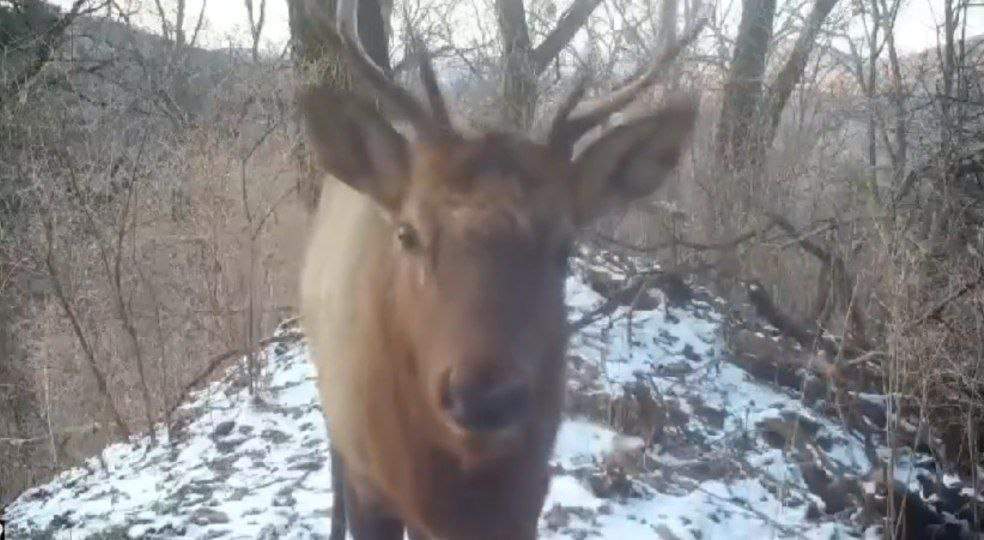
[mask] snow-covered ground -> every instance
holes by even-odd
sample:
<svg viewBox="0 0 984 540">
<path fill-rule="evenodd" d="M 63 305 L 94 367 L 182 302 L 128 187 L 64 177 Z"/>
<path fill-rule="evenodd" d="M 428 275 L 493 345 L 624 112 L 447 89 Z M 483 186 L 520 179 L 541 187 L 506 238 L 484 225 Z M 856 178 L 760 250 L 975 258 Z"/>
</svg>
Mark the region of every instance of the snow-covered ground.
<svg viewBox="0 0 984 540">
<path fill-rule="evenodd" d="M 834 420 L 820 416 L 789 391 L 756 380 L 727 360 L 721 338 L 722 317 L 713 299 L 706 295 L 683 306 L 667 308 L 662 300 L 655 309 L 629 311 L 625 306 L 583 328 L 572 339 L 571 393 L 583 402 L 608 404 L 614 416 L 633 384 L 644 384 L 664 412 L 653 425 L 651 447 L 635 435 L 623 435 L 584 417 L 568 418 L 561 428 L 553 459 L 556 472 L 541 521 L 541 536 L 546 539 L 616 538 L 708 539 L 719 538 L 845 538 L 865 536 L 865 523 L 857 506 L 831 510 L 811 488 L 803 471 L 821 469 L 831 478 L 864 478 L 872 468 L 861 439 Z M 269 392 L 259 402 L 250 399 L 238 367 L 196 394 L 179 409 L 182 420 L 169 443 L 151 447 L 148 437 L 109 447 L 102 452 L 105 468 L 96 458 L 22 494 L 5 512 L 13 537 L 111 538 L 327 538 L 332 500 L 327 435 L 305 346 L 301 342 L 270 345 L 265 351 Z M 604 301 L 585 283 L 582 264 L 567 283 L 571 320 L 578 320 Z M 162 427 L 157 438 L 167 440 Z"/>
</svg>

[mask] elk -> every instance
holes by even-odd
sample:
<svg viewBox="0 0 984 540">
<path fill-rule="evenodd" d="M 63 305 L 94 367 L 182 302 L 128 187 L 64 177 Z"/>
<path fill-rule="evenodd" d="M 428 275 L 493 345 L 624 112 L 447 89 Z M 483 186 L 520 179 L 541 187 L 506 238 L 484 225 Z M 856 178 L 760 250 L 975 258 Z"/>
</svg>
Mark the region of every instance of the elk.
<svg viewBox="0 0 984 540">
<path fill-rule="evenodd" d="M 319 390 L 330 432 L 336 499 L 334 537 L 344 519 L 356 540 L 402 538 L 406 529 L 413 538 L 533 540 L 549 483 L 548 461 L 560 420 L 565 384 L 565 352 L 568 334 L 564 298 L 567 265 L 575 232 L 606 212 L 653 193 L 676 165 L 695 122 L 695 106 L 679 100 L 656 112 L 615 127 L 574 155 L 574 143 L 645 89 L 692 35 L 670 50 L 637 80 L 607 97 L 582 103 L 583 82 L 561 103 L 545 143 L 512 133 L 464 134 L 453 126 L 428 57 L 422 55 L 421 72 L 426 104 L 390 81 L 365 53 L 356 36 L 357 0 L 341 0 L 329 45 L 338 49 L 382 109 L 413 132 L 407 136 L 365 99 L 318 86 L 301 91 L 299 106 L 312 148 L 327 177 L 313 224 L 300 284 L 302 317 L 317 370 Z"/>
</svg>

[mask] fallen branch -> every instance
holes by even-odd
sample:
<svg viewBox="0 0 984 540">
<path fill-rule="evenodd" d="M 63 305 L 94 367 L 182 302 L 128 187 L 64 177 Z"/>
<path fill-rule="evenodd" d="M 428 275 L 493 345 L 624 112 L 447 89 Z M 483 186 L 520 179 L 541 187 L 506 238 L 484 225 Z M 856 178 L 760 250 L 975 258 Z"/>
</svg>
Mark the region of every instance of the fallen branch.
<svg viewBox="0 0 984 540">
<path fill-rule="evenodd" d="M 774 224 L 770 224 L 764 227 L 747 231 L 731 239 L 719 242 L 706 242 L 675 238 L 665 242 L 642 246 L 631 244 L 601 233 L 594 234 L 600 240 L 617 246 L 621 248 L 641 253 L 651 253 L 663 249 L 674 247 L 682 247 L 698 251 L 710 251 L 730 249 L 764 234 L 773 228 Z"/>
<path fill-rule="evenodd" d="M 241 349 L 234 349 L 214 356 L 209 360 L 204 370 L 195 377 L 181 389 L 173 404 L 168 410 L 169 416 L 173 414 L 176 409 L 193 389 L 199 386 L 207 379 L 225 362 L 234 357 L 245 355 L 248 351 Z M 260 348 L 271 344 L 296 342 L 301 339 L 301 333 L 291 333 L 283 335 L 268 337 L 257 342 L 253 348 Z"/>
<path fill-rule="evenodd" d="M 87 425 L 67 427 L 59 430 L 55 430 L 52 434 L 46 434 L 41 436 L 25 438 L 18 438 L 0 437 L 0 443 L 18 447 L 28 444 L 41 443 L 45 443 L 49 441 L 52 435 L 60 437 L 71 435 L 94 433 L 103 426 L 99 422 L 94 422 Z"/>
<path fill-rule="evenodd" d="M 782 312 L 774 303 L 762 285 L 756 282 L 751 282 L 746 287 L 748 297 L 750 302 L 758 314 L 785 335 L 792 337 L 802 346 L 810 350 L 821 349 L 827 353 L 831 358 L 836 356 L 838 351 L 837 345 L 822 336 L 819 331 L 797 322 L 791 317 Z"/>
<path fill-rule="evenodd" d="M 931 319 L 938 319 L 940 314 L 947 305 L 969 293 L 984 283 L 984 272 L 977 277 L 977 279 L 967 283 L 936 303 L 922 315 L 915 320 L 908 323 L 903 327 L 903 333 L 907 333 Z"/>
<path fill-rule="evenodd" d="M 571 330 L 575 332 L 610 314 L 619 306 L 625 304 L 624 300 L 624 296 L 631 293 L 636 288 L 641 289 L 644 279 L 637 276 L 629 279 L 627 284 L 606 298 L 605 302 L 590 312 L 585 314 L 579 319 L 570 325 Z"/>
<path fill-rule="evenodd" d="M 766 212 L 766 216 L 778 227 L 782 230 L 805 251 L 815 257 L 831 272 L 833 286 L 842 299 L 853 299 L 851 282 L 856 281 L 849 277 L 843 258 L 829 251 L 808 237 L 819 231 L 805 233 L 798 230 L 792 223 L 782 216 L 773 212 Z M 875 348 L 867 341 L 867 331 L 864 324 L 865 316 L 860 306 L 851 300 L 847 314 L 848 326 L 851 330 L 851 336 L 859 349 L 868 350 Z M 835 224 L 831 221 L 829 229 L 836 228 Z"/>
</svg>

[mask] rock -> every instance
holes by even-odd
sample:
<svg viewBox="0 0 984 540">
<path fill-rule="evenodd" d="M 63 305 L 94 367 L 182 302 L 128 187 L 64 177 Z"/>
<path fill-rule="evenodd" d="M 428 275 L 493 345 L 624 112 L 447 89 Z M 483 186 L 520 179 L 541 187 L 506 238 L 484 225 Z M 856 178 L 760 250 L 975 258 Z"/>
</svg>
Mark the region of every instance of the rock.
<svg viewBox="0 0 984 540">
<path fill-rule="evenodd" d="M 312 459 L 314 460 L 307 460 L 296 463 L 289 466 L 289 470 L 317 471 L 324 467 L 324 460 Z"/>
<path fill-rule="evenodd" d="M 557 531 L 569 525 L 570 520 L 569 511 L 559 504 L 557 504 L 544 514 L 543 518 L 547 526 L 550 530 Z"/>
<path fill-rule="evenodd" d="M 292 438 L 285 433 L 281 431 L 273 429 L 266 429 L 260 434 L 261 438 L 270 442 L 274 444 L 282 444 L 290 440 Z"/>
<path fill-rule="evenodd" d="M 591 475 L 588 480 L 594 494 L 599 497 L 604 498 L 611 498 L 615 497 L 626 498 L 634 496 L 636 494 L 631 482 L 627 475 L 618 467 L 609 467 L 608 469 Z"/>
<path fill-rule="evenodd" d="M 794 445 L 799 449 L 806 444 L 812 444 L 815 440 L 820 429 L 820 425 L 795 413 L 783 411 L 778 418 L 765 418 L 757 422 L 756 426 L 765 441 L 770 445 L 776 448 L 782 448 Z"/>
<path fill-rule="evenodd" d="M 229 523 L 230 519 L 226 513 L 206 507 L 200 507 L 192 514 L 191 521 L 197 525 L 204 526 L 214 524 L 222 524 Z"/>
<path fill-rule="evenodd" d="M 806 514 L 806 519 L 814 521 L 819 520 L 822 515 L 822 513 L 814 501 L 809 503 Z"/>
<path fill-rule="evenodd" d="M 661 524 L 653 528 L 658 538 L 662 540 L 680 540 L 679 536 L 675 535 L 665 524 Z"/>
<path fill-rule="evenodd" d="M 685 358 L 693 362 L 702 362 L 702 357 L 695 352 L 691 344 L 687 343 L 684 347 L 681 353 Z"/>
<path fill-rule="evenodd" d="M 698 482 L 703 482 L 714 479 L 731 477 L 735 472 L 735 467 L 733 463 L 726 459 L 706 459 L 702 460 L 696 460 L 679 466 L 675 471 L 678 474 L 694 480 Z"/>
<path fill-rule="evenodd" d="M 186 484 L 180 486 L 175 493 L 175 499 L 179 500 L 183 500 L 192 495 L 198 495 L 197 500 L 204 500 L 210 498 L 214 492 L 214 488 L 211 484 L 211 480 L 194 480 Z"/>
<path fill-rule="evenodd" d="M 149 529 L 145 532 L 155 534 L 159 537 L 166 538 L 185 536 L 187 532 L 186 525 L 176 525 L 172 523 L 167 523 L 158 529 L 152 528 Z"/>
<path fill-rule="evenodd" d="M 274 496 L 273 505 L 282 507 L 287 506 L 292 506 L 296 503 L 296 499 L 292 496 L 293 488 L 289 486 L 285 486 L 279 490 L 277 494 Z"/>
<path fill-rule="evenodd" d="M 272 524 L 268 524 L 261 529 L 257 537 L 258 540 L 275 540 L 281 537 L 281 533 L 276 525 Z"/>
<path fill-rule="evenodd" d="M 725 411 L 720 409 L 709 406 L 696 396 L 688 396 L 687 401 L 694 413 L 698 416 L 708 425 L 719 430 L 723 429 L 726 415 Z"/>
<path fill-rule="evenodd" d="M 227 501 L 239 501 L 243 500 L 246 496 L 250 494 L 250 490 L 242 487 L 238 487 L 233 489 L 232 493 L 228 496 Z"/>
<path fill-rule="evenodd" d="M 215 446 L 218 451 L 222 453 L 228 453 L 233 451 L 240 445 L 248 439 L 242 438 L 240 439 L 226 440 L 220 441 L 216 441 Z"/>
<path fill-rule="evenodd" d="M 678 361 L 660 364 L 656 367 L 657 371 L 661 375 L 676 377 L 683 377 L 692 373 L 695 369 L 686 362 L 682 360 Z"/>
<path fill-rule="evenodd" d="M 49 525 L 49 528 L 55 530 L 69 528 L 73 526 L 74 522 L 70 519 L 71 511 L 68 511 L 63 513 L 55 515 L 52 519 Z"/>
<path fill-rule="evenodd" d="M 43 487 L 38 487 L 30 490 L 23 496 L 24 500 L 29 501 L 40 500 L 49 498 L 51 494 L 48 490 Z"/>
<path fill-rule="evenodd" d="M 231 420 L 229 420 L 218 423 L 212 433 L 212 438 L 218 438 L 227 436 L 231 432 L 235 425 L 235 421 Z"/>
<path fill-rule="evenodd" d="M 208 462 L 209 467 L 220 477 L 226 478 L 234 472 L 235 468 L 235 463 L 238 459 L 238 456 L 234 455 L 229 455 L 217 458 Z"/>
</svg>

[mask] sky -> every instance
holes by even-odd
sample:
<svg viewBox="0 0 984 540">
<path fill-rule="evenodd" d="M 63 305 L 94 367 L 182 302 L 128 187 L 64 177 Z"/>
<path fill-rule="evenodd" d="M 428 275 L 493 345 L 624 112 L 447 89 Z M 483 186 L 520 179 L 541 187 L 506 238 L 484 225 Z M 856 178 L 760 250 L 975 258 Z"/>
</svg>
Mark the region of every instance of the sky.
<svg viewBox="0 0 984 540">
<path fill-rule="evenodd" d="M 927 49 L 936 46 L 936 25 L 942 18 L 943 0 L 907 0 L 897 22 L 896 40 L 898 47 L 903 54 Z M 248 41 L 247 14 L 243 0 L 206 0 L 206 17 L 207 23 L 206 46 L 221 47 L 231 45 L 245 45 Z M 286 0 L 267 0 L 267 19 L 262 39 L 264 49 L 278 52 L 283 49 L 289 36 L 287 6 Z M 967 32 L 969 36 L 984 34 L 984 5 L 971 9 Z M 123 3 L 145 8 L 153 8 L 153 0 L 123 0 Z M 189 13 L 197 14 L 203 0 L 187 0 Z M 57 5 L 69 5 L 72 0 L 56 0 Z M 173 5 L 175 0 L 161 0 L 165 6 Z M 146 24 L 153 24 L 149 18 Z"/>
</svg>

